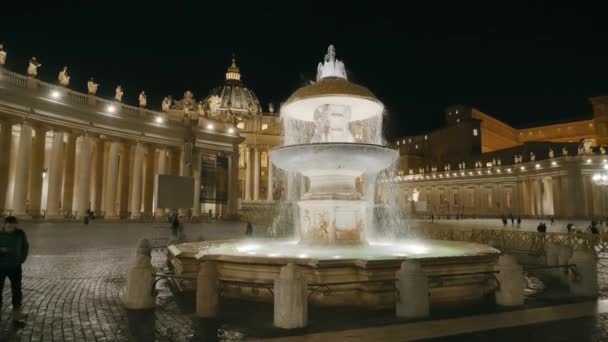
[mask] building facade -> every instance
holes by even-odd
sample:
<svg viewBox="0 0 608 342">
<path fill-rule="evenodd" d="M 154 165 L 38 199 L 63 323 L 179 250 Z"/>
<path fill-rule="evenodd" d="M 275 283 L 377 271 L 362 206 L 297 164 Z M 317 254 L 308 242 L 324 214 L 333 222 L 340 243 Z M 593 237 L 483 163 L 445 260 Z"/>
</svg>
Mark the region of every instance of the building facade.
<svg viewBox="0 0 608 342">
<path fill-rule="evenodd" d="M 243 85 L 234 59 L 226 74 L 225 83 L 198 102 L 188 90 L 181 100 L 175 101 L 165 98 L 162 111 L 148 110 L 144 93 L 139 108 L 122 103 L 118 91 L 115 100 L 101 99 L 89 87 L 89 94 L 73 91 L 66 85 L 57 85 L 41 81 L 34 76 L 26 76 L 0 68 L 0 151 L 4 151 L 0 163 L 0 209 L 3 213 L 32 218 L 81 218 L 88 209 L 107 219 L 136 219 L 161 217 L 167 214 L 166 208 L 156 208 L 156 175 L 163 174 L 194 177 L 195 187 L 192 208 L 181 209 L 179 214 L 196 217 L 203 213 L 226 217 L 236 217 L 240 200 L 272 200 L 272 193 L 267 190 L 272 181 L 272 170 L 269 166 L 268 149 L 280 143 L 279 118 L 272 112 L 263 112 L 255 94 Z"/>
<path fill-rule="evenodd" d="M 478 110 L 461 106 L 453 106 L 446 109 L 446 127 L 438 130 L 420 135 L 399 138 L 393 145 L 400 153 L 400 162 L 396 170 L 387 173 L 380 186 L 399 186 L 400 203 L 412 215 L 432 215 L 498 216 L 511 214 L 526 217 L 554 217 L 583 219 L 608 216 L 608 190 L 598 180 L 607 175 L 606 134 L 605 120 L 608 115 L 608 97 L 595 97 L 590 100 L 594 111 L 592 119 L 520 129 L 516 129 Z"/>
</svg>

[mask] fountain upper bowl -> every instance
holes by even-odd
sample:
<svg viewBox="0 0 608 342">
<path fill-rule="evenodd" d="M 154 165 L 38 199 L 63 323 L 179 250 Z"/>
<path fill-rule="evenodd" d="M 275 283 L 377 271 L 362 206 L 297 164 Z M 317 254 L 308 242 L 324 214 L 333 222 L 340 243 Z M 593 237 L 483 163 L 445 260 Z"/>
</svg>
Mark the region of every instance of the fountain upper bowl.
<svg viewBox="0 0 608 342">
<path fill-rule="evenodd" d="M 270 151 L 270 157 L 274 165 L 283 170 L 294 172 L 301 172 L 306 175 L 311 175 L 327 173 L 334 174 L 338 173 L 343 174 L 351 174 L 355 176 L 365 173 L 376 173 L 388 167 L 398 159 L 398 152 L 385 146 L 369 144 L 355 143 L 315 143 L 313 144 L 305 144 L 281 146 Z"/>
</svg>

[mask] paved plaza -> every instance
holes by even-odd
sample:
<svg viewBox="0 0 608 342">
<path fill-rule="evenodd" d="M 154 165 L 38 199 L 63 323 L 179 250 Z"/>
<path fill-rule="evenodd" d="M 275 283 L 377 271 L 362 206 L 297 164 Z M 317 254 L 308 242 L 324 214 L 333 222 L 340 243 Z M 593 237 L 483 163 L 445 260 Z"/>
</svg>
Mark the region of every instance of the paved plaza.
<svg viewBox="0 0 608 342">
<path fill-rule="evenodd" d="M 126 268 L 139 238 L 147 237 L 161 245 L 170 234 L 166 224 L 142 224 L 130 223 L 120 224 L 98 223 L 85 226 L 77 223 L 46 223 L 42 224 L 21 224 L 31 243 L 30 255 L 24 266 L 24 308 L 30 315 L 23 328 L 15 329 L 8 319 L 10 312 L 10 297 L 8 285 L 4 290 L 4 303 L 0 325 L 0 341 L 129 341 L 129 332 L 127 314 L 121 304 L 120 296 L 124 293 Z M 524 339 L 528 336 L 553 336 L 552 340 L 564 342 L 580 335 L 579 341 L 600 341 L 608 338 L 604 329 L 608 320 L 606 313 L 591 318 L 504 329 L 459 336 L 441 340 L 473 340 L 480 341 L 489 339 L 503 341 Z M 151 327 L 159 341 L 193 341 L 197 340 L 191 310 L 184 310 L 161 282 L 157 303 L 155 327 Z M 230 238 L 244 235 L 245 223 L 219 223 L 186 224 L 185 233 L 189 240 L 205 239 L 205 240 Z M 600 259 L 601 297 L 607 297 L 605 274 L 608 269 Z M 160 269 L 164 267 L 165 255 L 163 250 L 154 250 L 153 263 Z M 226 340 L 239 340 L 241 335 L 227 335 Z M 484 225 L 484 221 L 468 223 Z M 461 221 L 457 224 L 465 225 L 466 221 Z"/>
</svg>

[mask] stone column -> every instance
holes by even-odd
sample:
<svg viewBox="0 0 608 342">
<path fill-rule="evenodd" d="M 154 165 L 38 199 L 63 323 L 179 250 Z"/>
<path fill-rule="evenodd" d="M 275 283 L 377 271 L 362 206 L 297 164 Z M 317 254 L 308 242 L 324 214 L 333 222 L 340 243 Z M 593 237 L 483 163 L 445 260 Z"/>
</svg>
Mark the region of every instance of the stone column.
<svg viewBox="0 0 608 342">
<path fill-rule="evenodd" d="M 86 134 L 82 138 L 82 145 L 78 179 L 78 203 L 76 203 L 76 210 L 79 217 L 83 217 L 90 206 L 90 185 L 92 157 L 92 137 Z"/>
<path fill-rule="evenodd" d="M 61 216 L 60 205 L 61 196 L 63 156 L 64 144 L 64 133 L 54 129 L 54 134 L 51 151 L 49 171 L 47 202 L 47 217 Z"/>
<path fill-rule="evenodd" d="M 62 203 L 61 207 L 62 207 L 64 211 L 70 211 L 73 209 L 74 179 L 75 165 L 76 143 L 76 137 L 74 133 L 69 133 L 68 137 L 68 141 L 66 146 L 65 169 L 65 178 L 63 190 Z"/>
<path fill-rule="evenodd" d="M 399 293 L 399 297 L 396 304 L 396 316 L 406 318 L 423 318 L 429 316 L 430 312 L 429 289 L 427 277 L 419 262 L 414 261 L 404 261 L 401 265 L 400 270 L 396 272 L 396 287 Z"/>
<path fill-rule="evenodd" d="M 112 141 L 110 144 L 110 148 L 108 157 L 107 174 L 106 184 L 105 191 L 105 218 L 117 218 L 116 211 L 116 197 L 117 193 L 118 169 L 119 156 L 120 144 L 118 141 Z"/>
<path fill-rule="evenodd" d="M 590 298 L 596 298 L 598 295 L 598 282 L 597 261 L 597 257 L 594 250 L 581 249 L 583 250 L 575 250 L 568 264 L 574 264 L 576 267 L 576 274 L 571 275 L 570 280 L 570 291 L 574 296 Z"/>
<path fill-rule="evenodd" d="M 522 266 L 518 264 L 517 260 L 513 257 L 507 254 L 500 256 L 496 267 L 499 272 L 496 277 L 500 285 L 500 287 L 495 293 L 496 304 L 503 306 L 520 306 L 524 304 L 525 297 L 524 294 L 524 278 Z"/>
<path fill-rule="evenodd" d="M 281 268 L 279 276 L 274 281 L 274 325 L 279 328 L 288 329 L 301 328 L 307 326 L 308 312 L 308 303 L 307 284 L 302 274 L 294 263 L 290 263 Z"/>
<path fill-rule="evenodd" d="M 131 196 L 131 206 L 130 210 L 132 219 L 139 219 L 141 216 L 141 206 L 142 184 L 143 163 L 144 153 L 144 148 L 142 144 L 138 142 L 135 148 L 132 179 Z"/>
<path fill-rule="evenodd" d="M 96 140 L 95 154 L 95 158 L 94 175 L 95 175 L 93 187 L 94 191 L 94 205 L 93 209 L 100 218 L 101 213 L 103 210 L 102 198 L 103 188 L 104 161 L 105 147 L 105 141 L 98 137 Z"/>
<path fill-rule="evenodd" d="M 251 146 L 245 146 L 245 196 L 244 200 L 247 201 L 251 200 L 251 168 L 252 170 L 251 161 Z"/>
<path fill-rule="evenodd" d="M 9 172 L 11 162 L 10 158 L 0 158 L 0 211 L 4 210 L 6 205 L 6 198 L 8 186 Z M 12 122 L 8 120 L 3 120 L 0 124 L 1 124 L 0 131 L 0 151 L 11 151 L 12 129 Z"/>
<path fill-rule="evenodd" d="M 260 150 L 259 146 L 255 146 L 254 151 L 254 183 L 253 185 L 254 189 L 253 200 L 258 202 L 259 198 L 260 176 Z"/>
<path fill-rule="evenodd" d="M 28 189 L 28 183 L 30 168 L 30 157 L 32 141 L 32 126 L 28 123 L 23 122 L 21 125 L 18 154 L 16 160 L 16 167 L 15 182 L 13 196 L 13 205 L 14 215 L 18 216 L 22 216 L 26 215 L 26 204 Z"/>
<path fill-rule="evenodd" d="M 162 174 L 167 174 L 167 149 L 163 147 L 159 150 L 159 154 L 157 170 L 157 174 L 161 175 Z M 164 208 L 158 208 L 157 206 L 156 211 L 156 215 L 158 216 L 162 216 L 166 213 L 165 212 Z M 158 196 L 158 185 L 155 179 L 155 190 L 156 196 Z M 158 203 L 158 198 L 156 198 L 156 203 Z"/>
<path fill-rule="evenodd" d="M 267 174 L 267 196 L 266 200 L 268 201 L 272 201 L 274 200 L 273 195 L 273 165 L 270 157 L 270 153 L 268 153 Z"/>
<path fill-rule="evenodd" d="M 194 194 L 192 216 L 200 216 L 201 212 L 200 199 L 200 190 L 201 182 L 200 178 L 201 174 L 201 155 L 199 150 L 195 148 L 192 149 L 193 156 L 192 161 L 193 159 L 193 164 L 192 169 L 193 173 L 192 175 L 194 179 Z"/>
<path fill-rule="evenodd" d="M 153 145 L 148 145 L 146 155 L 145 173 L 144 188 L 144 216 L 149 217 L 153 216 L 153 203 L 154 181 L 154 167 L 155 149 Z"/>
<path fill-rule="evenodd" d="M 215 263 L 208 261 L 200 264 L 197 277 L 196 304 L 196 316 L 200 318 L 212 318 L 216 316 L 218 308 L 219 296 L 219 283 L 218 278 L 219 278 Z"/>
<path fill-rule="evenodd" d="M 42 127 L 36 127 L 36 135 L 33 141 L 32 157 L 31 162 L 31 171 L 29 195 L 30 202 L 29 211 L 30 209 L 29 216 L 36 217 L 40 216 L 42 197 L 43 176 L 46 135 L 46 128 Z"/>
<path fill-rule="evenodd" d="M 229 159 L 228 180 L 228 188 L 227 211 L 227 217 L 234 217 L 237 215 L 238 191 L 239 149 L 237 145 L 235 145 L 232 153 Z"/>
<path fill-rule="evenodd" d="M 120 176 L 119 203 L 119 216 L 121 219 L 125 219 L 129 218 L 129 197 L 131 190 L 130 182 L 131 178 L 130 176 L 131 158 L 131 143 L 126 142 L 122 144 L 123 146 L 123 150 L 122 155 L 120 158 L 120 166 L 119 168 Z"/>
</svg>

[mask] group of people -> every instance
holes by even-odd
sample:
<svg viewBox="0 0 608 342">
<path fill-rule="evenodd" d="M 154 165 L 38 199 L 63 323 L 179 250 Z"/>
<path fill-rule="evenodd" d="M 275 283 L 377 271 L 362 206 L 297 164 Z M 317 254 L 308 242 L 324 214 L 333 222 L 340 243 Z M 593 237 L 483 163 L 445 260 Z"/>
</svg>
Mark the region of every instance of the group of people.
<svg viewBox="0 0 608 342">
<path fill-rule="evenodd" d="M 517 228 L 521 228 L 521 224 L 522 220 L 520 216 L 517 217 L 517 220 L 512 213 L 509 213 L 509 215 L 502 215 L 501 220 L 503 224 L 503 227 L 506 227 L 508 224 L 508 222 L 510 219 L 512 227 L 513 226 L 515 226 L 515 221 L 517 221 Z"/>
</svg>

